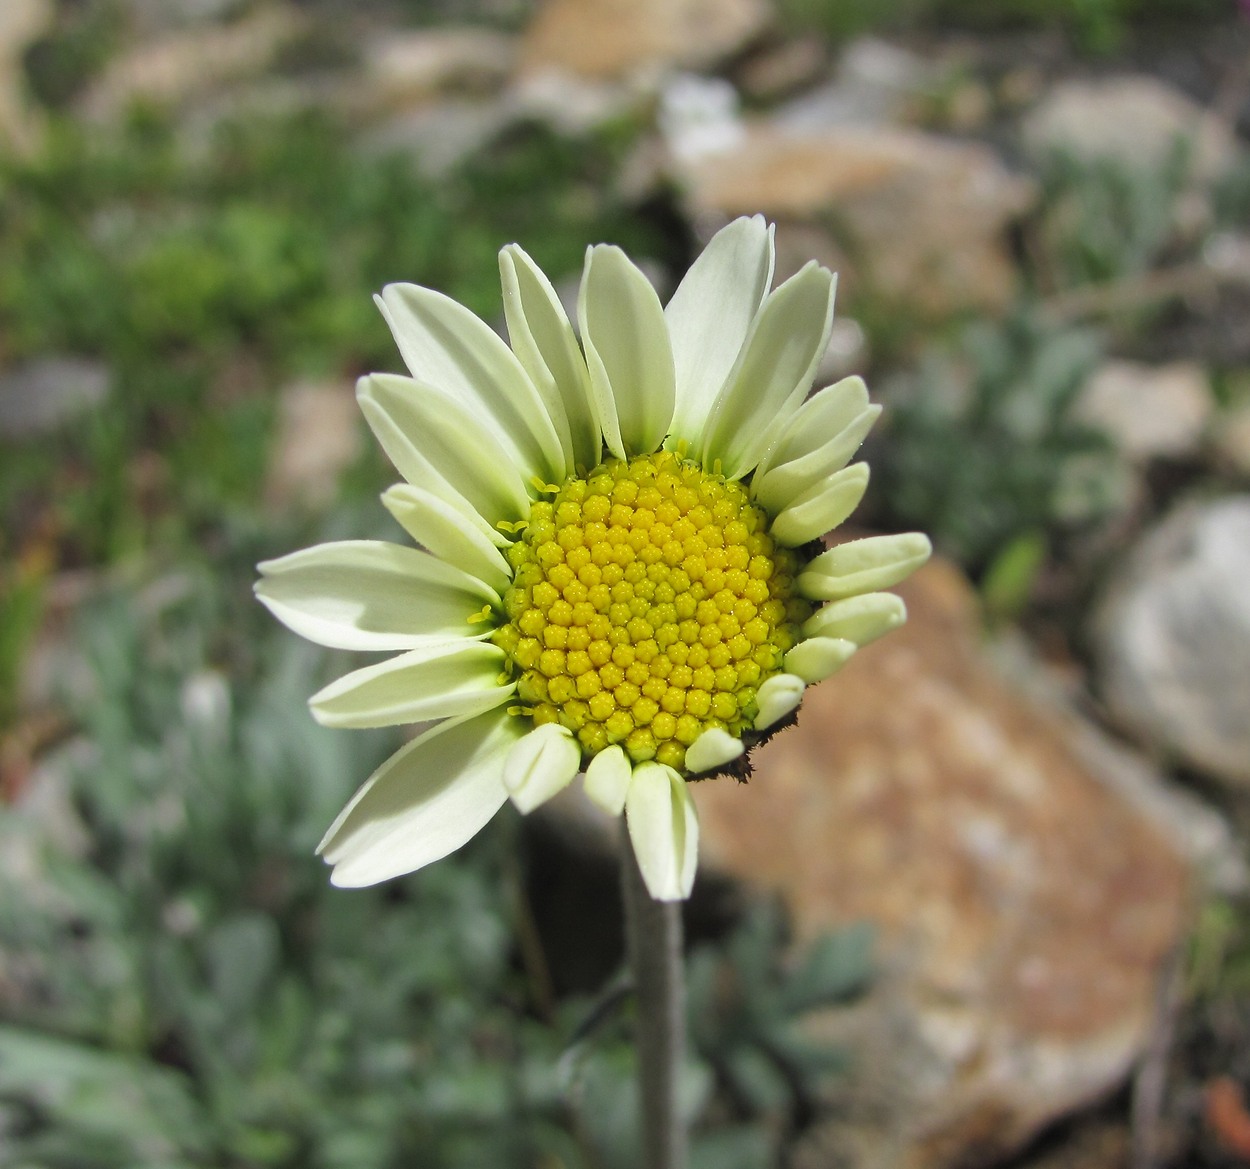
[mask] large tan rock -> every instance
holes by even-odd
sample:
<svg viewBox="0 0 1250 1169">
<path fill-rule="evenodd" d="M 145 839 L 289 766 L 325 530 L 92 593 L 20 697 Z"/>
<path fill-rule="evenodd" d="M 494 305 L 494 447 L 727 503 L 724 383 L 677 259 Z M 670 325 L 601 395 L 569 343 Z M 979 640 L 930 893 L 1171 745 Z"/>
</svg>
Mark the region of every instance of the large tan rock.
<svg viewBox="0 0 1250 1169">
<path fill-rule="evenodd" d="M 819 1032 L 851 1044 L 857 1063 L 850 1100 L 840 1100 L 841 1120 L 816 1129 L 796 1164 L 915 1169 L 984 1165 L 1019 1147 L 1047 1123 L 1110 1090 L 1126 1076 L 1151 1032 L 1160 973 L 1184 935 L 1190 871 L 1170 836 L 1131 800 L 1095 776 L 1060 719 L 1017 691 L 986 663 L 971 591 L 953 567 L 934 562 L 901 589 L 912 613 L 907 626 L 864 650 L 835 678 L 815 688 L 804 701 L 800 721 L 755 755 L 756 775 L 745 788 L 724 780 L 696 785 L 703 865 L 782 896 L 801 939 L 865 918 L 878 926 L 880 973 L 870 998 L 854 1014 L 824 1020 Z"/>
<path fill-rule="evenodd" d="M 716 64 L 740 48 L 763 28 L 772 15 L 767 0 L 545 0 L 525 34 L 522 46 L 522 71 L 528 73 L 555 70 L 598 81 L 621 81 L 638 74 L 677 68 L 697 68 Z"/>
<path fill-rule="evenodd" d="M 925 316 L 942 316 L 966 308 L 1003 310 L 1015 294 L 1017 275 L 1005 245 L 1005 227 L 1031 204 L 1036 192 L 1032 182 L 1008 172 L 989 149 L 902 128 L 846 126 L 801 130 L 757 119 L 733 148 L 680 165 L 676 173 L 694 215 L 725 218 L 758 212 L 779 221 L 779 247 L 788 225 L 824 223 L 842 254 L 841 278 L 852 286 L 908 306 Z"/>
</svg>

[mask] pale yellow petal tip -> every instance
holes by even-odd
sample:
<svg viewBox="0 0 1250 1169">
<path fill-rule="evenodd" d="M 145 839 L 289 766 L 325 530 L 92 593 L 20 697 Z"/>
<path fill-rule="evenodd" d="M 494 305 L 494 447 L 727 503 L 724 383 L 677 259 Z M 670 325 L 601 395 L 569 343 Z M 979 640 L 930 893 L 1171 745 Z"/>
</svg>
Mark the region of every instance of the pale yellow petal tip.
<svg viewBox="0 0 1250 1169">
<path fill-rule="evenodd" d="M 783 673 L 772 676 L 761 685 L 757 693 L 758 714 L 753 725 L 755 730 L 762 731 L 772 726 L 798 707 L 802 700 L 806 685 L 802 678 L 793 674 Z"/>
<path fill-rule="evenodd" d="M 503 782 L 510 798 L 520 812 L 527 814 L 568 786 L 580 768 L 580 748 L 570 731 L 555 722 L 537 727 L 514 744 L 504 761 Z"/>
<path fill-rule="evenodd" d="M 841 638 L 853 642 L 861 648 L 887 633 L 903 625 L 908 617 L 905 602 L 895 594 L 886 592 L 872 592 L 860 594 L 826 604 L 804 623 L 801 630 L 806 638 Z"/>
<path fill-rule="evenodd" d="M 605 812 L 614 817 L 618 817 L 623 813 L 633 772 L 632 764 L 622 748 L 614 745 L 600 752 L 592 759 L 585 772 L 584 790 L 588 798 Z"/>
<path fill-rule="evenodd" d="M 862 461 L 844 468 L 803 492 L 783 509 L 774 521 L 771 530 L 773 537 L 784 546 L 797 547 L 816 539 L 840 526 L 858 506 L 866 491 L 870 477 L 870 465 Z"/>
<path fill-rule="evenodd" d="M 694 741 L 686 752 L 685 763 L 687 772 L 697 775 L 725 765 L 742 756 L 745 748 L 741 740 L 720 728 L 713 727 L 703 733 Z"/>
<path fill-rule="evenodd" d="M 697 868 L 698 820 L 685 782 L 671 766 L 645 761 L 634 770 L 626 805 L 627 826 L 643 880 L 653 899 L 659 901 L 680 901 L 689 897 Z"/>
<path fill-rule="evenodd" d="M 814 558 L 799 576 L 796 583 L 799 594 L 811 600 L 836 600 L 891 587 L 909 576 L 931 557 L 932 546 L 927 536 L 918 532 L 869 537 L 839 544 Z"/>
<path fill-rule="evenodd" d="M 840 669 L 859 648 L 854 642 L 846 639 L 827 637 L 814 637 L 799 643 L 785 655 L 784 663 L 786 671 L 800 678 L 808 685 L 824 680 Z"/>
<path fill-rule="evenodd" d="M 356 889 L 368 887 L 386 878 L 370 879 L 361 877 L 359 873 L 355 873 L 350 866 L 342 865 L 336 865 L 331 868 L 330 884 L 337 888 L 346 889 Z"/>
</svg>

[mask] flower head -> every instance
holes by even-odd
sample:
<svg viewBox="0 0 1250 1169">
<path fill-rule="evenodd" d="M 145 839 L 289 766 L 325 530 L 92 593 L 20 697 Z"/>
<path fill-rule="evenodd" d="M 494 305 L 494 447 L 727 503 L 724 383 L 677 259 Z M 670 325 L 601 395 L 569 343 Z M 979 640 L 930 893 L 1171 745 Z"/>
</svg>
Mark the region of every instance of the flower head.
<svg viewBox="0 0 1250 1169">
<path fill-rule="evenodd" d="M 867 464 L 848 464 L 879 412 L 856 377 L 807 395 L 831 327 L 835 279 L 814 262 L 772 291 L 772 230 L 758 217 L 736 220 L 714 237 L 664 308 L 644 275 L 614 246 L 588 249 L 578 308 L 580 343 L 548 279 L 516 244 L 502 250 L 500 260 L 510 347 L 470 311 L 435 291 L 410 285 L 389 285 L 377 300 L 413 376 L 371 375 L 358 384 L 358 400 L 373 431 L 403 478 L 382 501 L 420 548 L 375 541 L 328 543 L 262 564 L 257 595 L 287 627 L 324 646 L 397 654 L 339 679 L 310 699 L 314 717 L 329 727 L 369 727 L 439 720 L 383 764 L 342 811 L 320 846 L 338 885 L 366 885 L 417 869 L 465 844 L 508 799 L 527 813 L 584 773 L 587 796 L 627 822 L 642 873 L 653 897 L 672 900 L 689 895 L 697 860 L 697 823 L 686 779 L 746 769 L 746 752 L 792 716 L 807 686 L 835 672 L 857 649 L 906 619 L 902 600 L 884 591 L 927 559 L 930 543 L 920 534 L 860 539 L 825 550 L 818 538 L 848 518 L 867 488 Z"/>
</svg>

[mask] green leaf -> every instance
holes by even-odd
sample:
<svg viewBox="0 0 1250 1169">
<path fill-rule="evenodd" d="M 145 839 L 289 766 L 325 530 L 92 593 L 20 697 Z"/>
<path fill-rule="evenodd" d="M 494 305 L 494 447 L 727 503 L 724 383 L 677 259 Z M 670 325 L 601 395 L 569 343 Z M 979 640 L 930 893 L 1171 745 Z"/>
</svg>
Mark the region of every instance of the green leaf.
<svg viewBox="0 0 1250 1169">
<path fill-rule="evenodd" d="M 810 945 L 799 964 L 786 981 L 783 992 L 783 1001 L 789 1013 L 796 1014 L 818 1007 L 845 1002 L 863 990 L 872 975 L 873 927 L 867 923 L 859 923 L 817 939 Z"/>
<path fill-rule="evenodd" d="M 110 1053 L 14 1027 L 0 1025 L 0 1097 L 22 1101 L 45 1118 L 48 1125 L 79 1137 L 85 1148 L 96 1142 L 117 1151 L 117 1168 L 148 1166 L 168 1167 L 186 1164 L 206 1154 L 209 1147 L 204 1118 L 183 1076 L 138 1058 Z"/>
<path fill-rule="evenodd" d="M 763 1125 L 737 1125 L 696 1137 L 693 1141 L 690 1153 L 690 1169 L 761 1169 L 774 1164 L 776 1153 L 774 1138 Z"/>
<path fill-rule="evenodd" d="M 991 561 L 981 582 L 981 591 L 986 613 L 991 620 L 1009 621 L 1018 617 L 1026 606 L 1038 575 L 1045 563 L 1048 550 L 1045 534 L 1037 530 L 1023 533 L 1007 544 Z"/>
<path fill-rule="evenodd" d="M 274 921 L 260 914 L 242 912 L 217 925 L 208 936 L 207 945 L 210 984 L 222 1007 L 229 1015 L 246 1016 L 253 1012 L 262 989 L 274 971 L 279 957 L 279 941 Z"/>
</svg>

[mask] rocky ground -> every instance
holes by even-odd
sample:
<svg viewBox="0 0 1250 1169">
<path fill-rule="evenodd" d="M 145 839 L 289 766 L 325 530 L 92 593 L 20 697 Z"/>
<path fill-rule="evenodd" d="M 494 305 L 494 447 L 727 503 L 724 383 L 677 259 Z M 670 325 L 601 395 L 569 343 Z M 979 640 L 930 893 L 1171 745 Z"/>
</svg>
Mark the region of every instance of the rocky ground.
<svg viewBox="0 0 1250 1169">
<path fill-rule="evenodd" d="M 729 217 L 761 211 L 777 223 L 779 280 L 813 256 L 839 270 L 839 318 L 819 377 L 863 373 L 887 412 L 866 453 L 875 470 L 866 525 L 930 530 L 942 555 L 903 590 L 911 620 L 817 692 L 801 724 L 765 749 L 747 790 L 705 784 L 697 791 L 709 871 L 694 915 L 774 897 L 784 905 L 795 947 L 864 919 L 877 928 L 872 987 L 854 1006 L 807 1015 L 805 1040 L 854 1052 L 852 1071 L 811 1082 L 798 1105 L 760 1107 L 792 1166 L 1228 1166 L 1250 1162 L 1250 1121 L 1240 1091 L 1250 1083 L 1245 844 L 1250 745 L 1250 25 L 1230 8 L 1208 20 L 1126 26 L 1102 56 L 1074 49 L 1071 29 L 961 27 L 920 19 L 841 39 L 762 0 L 568 0 L 429 11 L 326 3 L 120 0 L 112 6 L 9 0 L 0 14 L 0 141 L 13 159 L 40 158 L 67 119 L 106 140 L 139 110 L 160 110 L 193 154 L 233 121 L 325 110 L 347 127 L 358 159 L 403 158 L 430 185 L 460 192 L 474 173 L 523 204 L 529 189 L 490 161 L 517 157 L 540 132 L 571 143 L 611 140 L 600 171 L 571 180 L 544 217 L 623 215 L 655 246 L 648 271 L 666 292 L 693 248 Z M 154 538 L 126 558 L 89 554 L 34 473 L 6 494 L 1 592 L 12 613 L 36 590 L 40 617 L 12 630 L 15 700 L 3 709 L 3 790 L 15 805 L 37 801 L 46 754 L 75 733 L 59 693 L 60 636 L 94 577 L 161 561 Z M 267 401 L 264 459 L 251 482 L 256 514 L 324 516 L 364 457 L 347 386 L 362 353 L 347 349 L 312 369 L 288 363 L 274 392 L 261 356 L 228 362 L 234 395 Z M 27 451 L 123 400 L 125 368 L 98 347 L 29 337 L 0 314 L 0 453 Z M 127 498 L 159 517 L 168 432 L 152 424 L 126 459 Z M 539 828 L 576 860 L 601 827 L 572 793 Z M 596 914 L 574 899 L 558 924 L 536 904 L 537 947 L 557 954 Z M 102 239 L 135 210 L 110 206 L 91 222 Z M 575 289 L 577 239 L 560 287 Z M 558 870 L 530 888 L 560 887 Z"/>
</svg>

